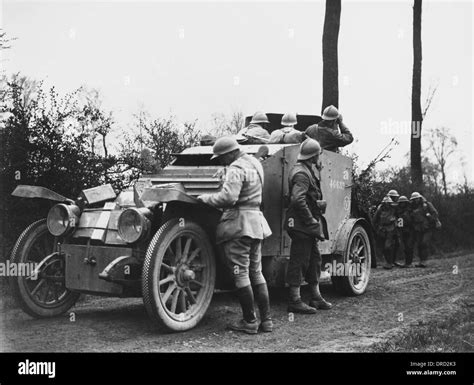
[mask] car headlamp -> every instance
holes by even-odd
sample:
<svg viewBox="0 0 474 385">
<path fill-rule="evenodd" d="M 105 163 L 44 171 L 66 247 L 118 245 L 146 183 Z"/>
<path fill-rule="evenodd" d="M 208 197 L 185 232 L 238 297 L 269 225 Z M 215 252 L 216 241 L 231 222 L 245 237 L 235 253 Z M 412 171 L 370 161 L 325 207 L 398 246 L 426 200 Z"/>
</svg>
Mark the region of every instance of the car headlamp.
<svg viewBox="0 0 474 385">
<path fill-rule="evenodd" d="M 123 211 L 120 215 L 118 219 L 118 231 L 119 235 L 122 239 L 128 243 L 133 243 L 143 238 L 147 234 L 150 227 L 150 222 L 149 218 L 151 214 L 150 210 L 145 208 L 128 208 Z"/>
<path fill-rule="evenodd" d="M 51 234 L 55 236 L 60 236 L 64 235 L 78 224 L 79 220 L 80 212 L 80 208 L 75 205 L 69 205 L 60 203 L 62 204 L 57 204 L 51 208 L 48 214 L 47 219 L 47 226 Z"/>
</svg>

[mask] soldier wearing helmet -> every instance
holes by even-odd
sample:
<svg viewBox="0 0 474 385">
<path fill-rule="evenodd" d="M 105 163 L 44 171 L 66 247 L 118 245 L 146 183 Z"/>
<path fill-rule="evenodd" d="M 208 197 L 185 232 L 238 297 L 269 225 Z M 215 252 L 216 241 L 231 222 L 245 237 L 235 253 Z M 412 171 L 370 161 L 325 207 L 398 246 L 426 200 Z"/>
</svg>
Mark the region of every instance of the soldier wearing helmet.
<svg viewBox="0 0 474 385">
<path fill-rule="evenodd" d="M 260 209 L 264 178 L 263 168 L 259 161 L 254 157 L 242 152 L 235 138 L 231 137 L 222 137 L 217 140 L 213 147 L 214 158 L 218 158 L 221 163 L 228 167 L 222 188 L 219 192 L 211 194 L 203 194 L 198 197 L 201 201 L 212 206 L 224 209 L 216 230 L 216 243 L 223 246 L 228 266 L 233 273 L 234 282 L 242 309 L 243 319 L 229 325 L 230 329 L 256 335 L 259 328 L 265 332 L 271 332 L 273 327 L 271 316 L 267 284 L 262 273 L 261 250 L 261 241 L 272 234 L 267 222 Z M 254 304 L 256 300 L 258 306 L 261 320 L 258 325 Z"/>
<path fill-rule="evenodd" d="M 403 266 L 396 261 L 398 255 L 398 251 L 400 247 L 400 239 L 399 239 L 397 231 L 395 231 L 395 235 L 392 250 L 392 261 L 395 266 L 399 267 Z M 391 198 L 394 203 L 395 211 L 397 211 L 398 204 L 398 200 L 400 196 L 397 191 L 398 190 L 392 189 L 388 192 L 387 196 Z"/>
<path fill-rule="evenodd" d="M 267 115 L 265 113 L 258 111 L 253 116 L 249 125 L 243 129 L 237 134 L 237 138 L 238 142 L 244 142 L 247 144 L 264 144 L 269 142 L 270 135 L 267 129 L 269 122 Z"/>
<path fill-rule="evenodd" d="M 441 223 L 438 217 L 438 213 L 432 203 L 427 201 L 422 195 L 417 192 L 413 192 L 410 198 L 412 209 L 413 232 L 412 245 L 413 250 L 417 251 L 420 262 L 414 266 L 419 267 L 426 267 L 426 261 L 428 257 L 429 247 L 431 240 L 433 230 L 441 228 Z"/>
<path fill-rule="evenodd" d="M 346 125 L 343 122 L 342 116 L 335 106 L 332 105 L 325 108 L 322 115 L 323 120 L 318 123 L 307 128 L 305 132 L 306 136 L 314 139 L 318 141 L 323 149 L 335 152 L 338 152 L 338 148 L 345 146 L 353 142 L 353 136 Z"/>
<path fill-rule="evenodd" d="M 318 240 L 323 240 L 320 221 L 325 209 L 325 203 L 322 199 L 322 193 L 319 180 L 312 166 L 321 169 L 320 156 L 321 148 L 318 142 L 309 138 L 301 144 L 296 163 L 289 173 L 289 184 L 290 200 L 285 220 L 285 228 L 292 240 L 290 251 L 290 258 L 288 266 L 286 279 L 290 289 L 288 312 L 311 314 L 316 313 L 316 309 L 329 309 L 333 306 L 322 297 L 319 288 L 319 280 L 321 273 L 322 258 L 318 248 Z M 311 298 L 309 306 L 302 301 L 300 293 L 300 287 L 304 279 L 311 287 Z"/>
<path fill-rule="evenodd" d="M 410 268 L 413 260 L 412 237 L 413 230 L 412 223 L 412 213 L 410 205 L 410 202 L 407 197 L 402 195 L 398 198 L 396 212 L 397 221 L 396 222 L 396 240 L 399 245 L 403 244 L 404 258 L 404 264 L 399 267 Z M 396 256 L 396 250 L 393 255 Z"/>
<path fill-rule="evenodd" d="M 394 242 L 396 217 L 395 212 L 395 203 L 389 196 L 385 196 L 378 208 L 373 218 L 373 224 L 376 231 L 378 249 L 382 251 L 386 262 L 383 268 L 389 269 L 394 268 L 392 250 Z"/>
<path fill-rule="evenodd" d="M 283 127 L 280 129 L 273 131 L 270 136 L 269 143 L 278 143 L 282 144 L 301 143 L 304 139 L 304 133 L 295 129 L 294 127 L 297 123 L 297 119 L 296 114 L 292 113 L 285 113 L 282 118 L 281 123 Z"/>
</svg>

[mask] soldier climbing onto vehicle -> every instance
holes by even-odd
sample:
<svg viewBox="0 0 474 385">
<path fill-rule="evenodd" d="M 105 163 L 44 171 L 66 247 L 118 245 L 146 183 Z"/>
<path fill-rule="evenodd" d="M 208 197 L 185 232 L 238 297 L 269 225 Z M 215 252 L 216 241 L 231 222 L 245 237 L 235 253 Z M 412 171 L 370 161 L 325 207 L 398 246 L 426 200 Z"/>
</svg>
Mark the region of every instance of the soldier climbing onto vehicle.
<svg viewBox="0 0 474 385">
<path fill-rule="evenodd" d="M 249 125 L 238 132 L 236 139 L 240 142 L 244 142 L 247 144 L 264 144 L 269 142 L 270 135 L 267 129 L 268 124 L 270 123 L 266 114 L 262 112 L 256 112 L 253 116 Z"/>
<path fill-rule="evenodd" d="M 393 200 L 388 196 L 384 197 L 375 214 L 373 219 L 373 223 L 377 237 L 377 248 L 382 251 L 386 262 L 383 268 L 389 269 L 393 268 L 392 251 L 395 235 L 395 224 L 396 220 L 395 211 L 395 206 Z"/>
<path fill-rule="evenodd" d="M 343 119 L 337 108 L 333 104 L 324 109 L 322 118 L 324 119 L 318 123 L 307 128 L 305 132 L 306 136 L 314 139 L 318 141 L 323 149 L 335 152 L 339 152 L 338 148 L 345 146 L 353 142 L 353 136 L 348 127 L 343 123 Z"/>
<path fill-rule="evenodd" d="M 321 169 L 321 163 L 320 158 L 321 148 L 318 142 L 309 138 L 301 144 L 296 163 L 289 173 L 289 186 L 290 200 L 285 220 L 285 228 L 292 240 L 290 251 L 290 258 L 288 266 L 286 279 L 289 286 L 289 297 L 288 312 L 311 314 L 316 313 L 316 309 L 329 309 L 333 306 L 321 296 L 319 285 L 322 259 L 318 246 L 318 240 L 324 240 L 320 221 L 325 209 L 325 203 L 322 199 L 322 193 L 319 180 L 313 168 Z M 300 293 L 300 287 L 304 279 L 310 285 L 311 295 L 309 306 L 302 301 Z"/>
<path fill-rule="evenodd" d="M 281 123 L 283 127 L 272 132 L 270 136 L 269 143 L 289 144 L 294 143 L 301 143 L 304 139 L 305 136 L 303 132 L 295 129 L 294 127 L 297 123 L 297 118 L 296 114 L 292 113 L 285 113 L 282 118 Z"/>
<path fill-rule="evenodd" d="M 396 232 L 395 243 L 396 247 L 403 244 L 404 258 L 404 264 L 399 267 L 408 268 L 412 267 L 413 256 L 412 241 L 413 232 L 412 213 L 410 205 L 410 202 L 406 196 L 400 196 L 397 201 L 396 214 L 397 219 L 396 224 Z M 396 252 L 394 252 L 393 256 L 396 256 Z M 396 265 L 395 259 L 394 262 Z"/>
<path fill-rule="evenodd" d="M 209 205 L 223 209 L 223 213 L 218 224 L 216 232 L 216 242 L 223 245 L 228 267 L 232 270 L 236 292 L 242 308 L 243 319 L 230 325 L 230 329 L 256 335 L 259 328 L 265 332 L 272 332 L 273 326 L 270 311 L 269 296 L 266 281 L 262 273 L 261 250 L 261 241 L 272 234 L 267 222 L 260 209 L 264 179 L 263 168 L 258 159 L 243 152 L 235 139 L 231 137 L 222 137 L 216 141 L 213 147 L 214 158 L 218 158 L 221 163 L 228 167 L 221 191 L 216 193 L 199 195 L 198 199 Z M 254 295 L 259 308 L 261 324 L 258 324 L 254 306 Z"/>
<path fill-rule="evenodd" d="M 426 267 L 426 261 L 428 257 L 429 249 L 432 236 L 433 230 L 441 228 L 441 223 L 439 220 L 438 213 L 434 206 L 421 195 L 417 192 L 413 192 L 410 198 L 412 209 L 413 232 L 412 245 L 412 249 L 417 251 L 419 259 L 419 263 L 414 266 L 419 267 Z"/>
</svg>

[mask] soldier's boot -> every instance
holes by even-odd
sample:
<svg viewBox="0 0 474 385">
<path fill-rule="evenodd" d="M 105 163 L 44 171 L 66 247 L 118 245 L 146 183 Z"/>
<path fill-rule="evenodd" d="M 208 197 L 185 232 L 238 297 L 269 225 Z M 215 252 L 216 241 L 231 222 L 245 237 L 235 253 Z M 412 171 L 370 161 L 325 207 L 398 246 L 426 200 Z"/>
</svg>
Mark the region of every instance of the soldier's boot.
<svg viewBox="0 0 474 385">
<path fill-rule="evenodd" d="M 398 267 L 402 267 L 403 266 L 401 263 L 397 262 L 398 252 L 399 246 L 399 242 L 400 241 L 396 240 L 392 250 L 391 260 L 392 260 L 394 266 Z"/>
<path fill-rule="evenodd" d="M 309 303 L 310 306 L 320 310 L 328 310 L 332 308 L 333 306 L 330 302 L 326 301 L 322 296 L 320 292 L 319 285 L 317 282 L 316 284 L 312 284 L 310 285 L 311 293 L 311 297 L 312 297 Z"/>
<path fill-rule="evenodd" d="M 243 319 L 232 323 L 227 326 L 229 330 L 244 332 L 248 334 L 257 334 L 258 330 L 258 324 L 255 312 L 254 303 L 254 296 L 252 288 L 249 284 L 248 286 L 241 288 L 237 289 L 236 293 L 238 297 L 242 310 L 243 315 Z"/>
<path fill-rule="evenodd" d="M 290 286 L 290 297 L 288 305 L 287 310 L 290 313 L 311 314 L 315 314 L 317 312 L 316 308 L 311 307 L 306 304 L 301 300 L 300 291 L 300 286 Z"/>
<path fill-rule="evenodd" d="M 384 269 L 392 269 L 394 265 L 391 256 L 391 250 L 387 250 L 384 252 L 385 260 Z"/>
<path fill-rule="evenodd" d="M 254 291 L 255 299 L 257 303 L 259 310 L 261 322 L 259 326 L 259 330 L 266 332 L 273 332 L 273 324 L 271 316 L 270 307 L 268 288 L 266 283 L 262 283 L 253 287 Z"/>
</svg>

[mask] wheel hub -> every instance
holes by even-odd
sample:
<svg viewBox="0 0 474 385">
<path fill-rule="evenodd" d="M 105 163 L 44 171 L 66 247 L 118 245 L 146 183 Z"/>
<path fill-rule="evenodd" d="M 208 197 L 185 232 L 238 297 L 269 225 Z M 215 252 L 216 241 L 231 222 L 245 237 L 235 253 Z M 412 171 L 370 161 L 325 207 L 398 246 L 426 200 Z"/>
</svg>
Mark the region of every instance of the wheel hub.
<svg viewBox="0 0 474 385">
<path fill-rule="evenodd" d="M 194 280 L 196 277 L 195 272 L 192 270 L 186 265 L 182 265 L 177 269 L 176 273 L 176 277 L 177 283 L 181 286 L 185 286 L 187 285 L 189 281 Z"/>
</svg>

